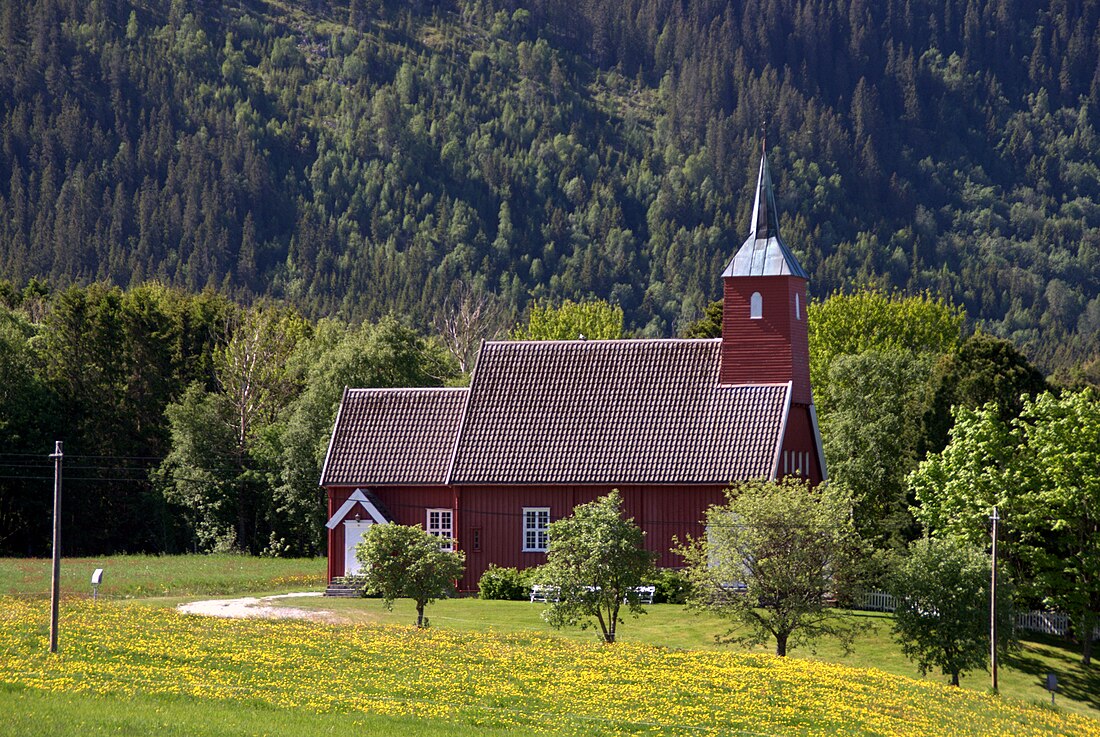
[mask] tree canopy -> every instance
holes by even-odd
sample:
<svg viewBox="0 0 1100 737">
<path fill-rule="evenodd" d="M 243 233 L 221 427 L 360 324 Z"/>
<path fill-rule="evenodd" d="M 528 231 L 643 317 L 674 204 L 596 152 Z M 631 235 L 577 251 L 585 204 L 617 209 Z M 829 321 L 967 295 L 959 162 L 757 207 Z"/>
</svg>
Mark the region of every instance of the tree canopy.
<svg viewBox="0 0 1100 737">
<path fill-rule="evenodd" d="M 734 623 L 726 639 L 756 645 L 775 640 L 777 655 L 785 656 L 789 648 L 813 643 L 823 636 L 837 637 L 846 645 L 854 635 L 852 624 L 829 607 L 829 601 L 845 593 L 860 577 L 860 542 L 851 522 L 851 503 L 845 492 L 826 484 L 813 489 L 795 476 L 778 481 L 753 481 L 737 484 L 727 491 L 728 503 L 708 509 L 706 537 L 687 541 L 681 548 L 691 586 L 688 605 L 716 612 Z"/>
<path fill-rule="evenodd" d="M 616 489 L 595 501 L 575 507 L 572 515 L 549 524 L 547 562 L 540 570 L 541 582 L 557 589 L 557 600 L 549 605 L 543 617 L 555 627 L 580 624 L 583 628 L 596 623 L 605 642 L 616 642 L 617 627 L 621 623 L 620 610 L 624 604 L 635 617 L 643 612 L 636 589 L 653 569 L 654 554 L 644 548 L 644 532 L 630 519 L 623 518 L 622 497 Z"/>
<path fill-rule="evenodd" d="M 1100 488 L 1100 405 L 1092 388 L 1056 396 L 1048 391 L 1034 399 L 1024 398 L 1020 416 L 1009 423 L 1000 420 L 998 407 L 993 402 L 976 411 L 959 409 L 949 443 L 942 453 L 930 455 L 908 479 L 918 505 L 913 510 L 933 534 L 973 541 L 983 538 L 985 518 L 995 504 L 1002 510 L 1012 572 L 1021 591 L 1070 615 L 1083 646 L 1084 662 L 1090 662 L 1092 646 L 1091 632 L 1100 616 Z"/>
<path fill-rule="evenodd" d="M 595 300 L 576 303 L 569 299 L 556 306 L 538 303 L 531 305 L 526 326 L 520 325 L 513 332 L 513 338 L 519 340 L 575 340 L 579 339 L 602 340 L 619 339 L 623 337 L 623 311 L 621 307 L 611 305 L 606 300 Z"/>
<path fill-rule="evenodd" d="M 807 320 L 810 357 L 811 383 L 816 389 L 815 400 L 826 414 L 831 408 L 832 399 L 828 377 L 835 360 L 841 356 L 861 354 L 874 351 L 881 353 L 905 353 L 916 356 L 938 356 L 953 353 L 961 341 L 965 314 L 962 310 L 928 294 L 909 297 L 870 289 L 847 294 L 835 294 L 822 301 L 812 301 L 807 308 Z"/>
<path fill-rule="evenodd" d="M 124 290 L 99 284 L 52 293 L 34 288 L 15 297 L 19 308 L 0 307 L 0 367 L 6 380 L 0 388 L 0 550 L 7 554 L 45 555 L 49 542 L 48 494 L 42 492 L 54 439 L 65 442 L 67 500 L 62 511 L 68 552 L 173 552 L 222 549 L 281 555 L 315 555 L 321 551 L 324 508 L 316 483 L 343 386 L 438 386 L 454 378 L 458 369 L 444 347 L 391 317 L 355 326 L 331 318 L 315 323 L 284 304 L 259 302 L 246 309 L 211 291 L 195 295 L 154 283 Z"/>
<path fill-rule="evenodd" d="M 850 3 L 629 0 L 540 0 L 518 11 L 510 0 L 266 3 L 166 0 L 81 3 L 31 0 L 0 8 L 0 222 L 0 272 L 18 294 L 37 277 L 63 288 L 96 280 L 124 287 L 155 279 L 194 292 L 213 286 L 242 303 L 259 295 L 283 299 L 309 318 L 376 319 L 392 311 L 427 326 L 463 282 L 494 292 L 512 317 L 536 300 L 605 298 L 622 307 L 627 331 L 648 336 L 671 335 L 687 326 L 719 294 L 719 274 L 746 233 L 764 118 L 784 237 L 810 275 L 815 298 L 868 285 L 935 294 L 963 306 L 992 333 L 1012 340 L 1049 371 L 1095 361 L 1100 330 L 1100 238 L 1098 142 L 1100 13 L 1093 4 L 1007 4 L 1004 0 Z"/>
<path fill-rule="evenodd" d="M 951 684 L 958 687 L 960 677 L 969 671 L 987 666 L 990 657 L 989 626 L 991 570 L 989 557 L 981 550 L 949 538 L 924 538 L 911 543 L 907 555 L 899 558 L 889 578 L 887 587 L 897 601 L 892 628 L 903 653 L 916 663 L 922 675 L 937 668 L 951 677 Z M 1007 590 L 999 593 L 1000 633 L 1011 632 Z"/>
<path fill-rule="evenodd" d="M 852 496 L 857 530 L 876 545 L 898 547 L 916 535 L 905 490 L 905 475 L 914 468 L 927 444 L 923 419 L 928 412 L 940 378 L 932 369 L 955 353 L 963 331 L 964 313 L 943 300 L 924 295 L 907 297 L 874 289 L 845 294 L 834 294 L 822 302 L 812 302 L 807 309 L 810 368 L 825 454 L 832 484 L 845 487 Z"/>
<path fill-rule="evenodd" d="M 361 577 L 365 593 L 380 595 L 388 609 L 397 598 L 411 598 L 416 606 L 418 627 L 428 626 L 423 612 L 427 605 L 452 593 L 455 581 L 461 577 L 465 569 L 465 553 L 443 548 L 454 542 L 435 536 L 418 526 L 407 526 L 394 523 L 371 524 L 356 550 L 356 558 L 362 565 Z"/>
</svg>

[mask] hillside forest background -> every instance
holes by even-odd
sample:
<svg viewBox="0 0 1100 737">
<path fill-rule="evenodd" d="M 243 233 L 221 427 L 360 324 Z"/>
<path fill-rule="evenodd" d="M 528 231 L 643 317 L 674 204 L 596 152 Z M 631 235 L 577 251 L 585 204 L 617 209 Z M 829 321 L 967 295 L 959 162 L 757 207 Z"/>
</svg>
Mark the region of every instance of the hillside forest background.
<svg viewBox="0 0 1100 737">
<path fill-rule="evenodd" d="M 341 387 L 462 383 L 471 365 L 452 328 L 473 313 L 486 334 L 505 335 L 541 306 L 606 299 L 622 334 L 651 337 L 706 333 L 724 266 L 746 234 L 762 138 L 766 138 L 785 239 L 809 273 L 820 323 L 848 326 L 819 344 L 814 379 L 831 468 L 863 481 L 868 499 L 888 499 L 892 529 L 907 535 L 905 476 L 925 454 L 945 447 L 953 405 L 1000 401 L 1007 420 L 1021 393 L 1100 382 L 1100 3 L 1014 0 L 623 0 L 262 2 L 28 0 L 0 5 L 0 503 L 0 553 L 41 554 L 48 548 L 48 461 L 54 439 L 66 441 L 69 552 L 224 549 L 281 554 L 318 552 L 316 471 Z M 915 339 L 848 340 L 868 314 L 897 327 L 923 321 L 940 332 Z M 829 443 L 830 427 L 878 432 L 877 445 Z M 883 458 L 887 469 L 859 467 L 860 457 Z"/>
</svg>

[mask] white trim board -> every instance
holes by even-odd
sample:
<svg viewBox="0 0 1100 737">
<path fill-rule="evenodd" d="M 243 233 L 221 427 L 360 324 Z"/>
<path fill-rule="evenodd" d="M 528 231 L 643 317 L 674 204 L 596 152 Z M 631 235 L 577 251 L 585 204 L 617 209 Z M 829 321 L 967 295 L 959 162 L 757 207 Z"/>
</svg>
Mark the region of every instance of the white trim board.
<svg viewBox="0 0 1100 737">
<path fill-rule="evenodd" d="M 787 390 L 778 438 L 775 451 L 773 457 L 770 480 L 778 480 L 779 467 L 781 459 L 792 401 L 793 389 L 793 381 L 789 381 L 786 385 Z"/>
<path fill-rule="evenodd" d="M 361 489 L 356 489 L 351 495 L 326 523 L 327 529 L 335 529 L 352 511 L 356 504 L 360 504 L 375 523 L 384 524 L 388 521 L 371 501 L 366 496 Z"/>
<path fill-rule="evenodd" d="M 815 407 L 811 402 L 809 409 L 814 436 L 815 445 L 822 473 L 822 481 L 827 481 L 829 477 L 826 464 L 822 440 L 819 428 Z"/>
</svg>

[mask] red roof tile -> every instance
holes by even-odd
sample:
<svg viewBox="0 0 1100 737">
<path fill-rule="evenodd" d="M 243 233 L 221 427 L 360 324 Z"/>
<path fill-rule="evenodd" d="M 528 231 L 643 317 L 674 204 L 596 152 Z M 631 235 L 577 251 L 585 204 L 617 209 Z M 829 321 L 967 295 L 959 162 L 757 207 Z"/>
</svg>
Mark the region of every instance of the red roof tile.
<svg viewBox="0 0 1100 737">
<path fill-rule="evenodd" d="M 517 341 L 485 343 L 471 389 L 349 389 L 341 405 L 321 481 L 322 485 L 444 484 L 722 483 L 771 475 L 788 402 L 789 385 L 718 386 L 720 340 Z"/>
<path fill-rule="evenodd" d="M 624 340 L 612 341 L 486 342 L 480 355 L 449 479 L 456 484 L 681 483 L 727 483 L 731 480 L 771 476 L 788 397 L 788 385 L 746 386 L 718 386 L 720 340 Z"/>
<path fill-rule="evenodd" d="M 337 418 L 321 479 L 321 485 L 396 484 L 443 484 L 455 444 L 467 392 L 466 388 L 411 388 L 407 389 L 351 389 L 346 391 Z"/>
</svg>

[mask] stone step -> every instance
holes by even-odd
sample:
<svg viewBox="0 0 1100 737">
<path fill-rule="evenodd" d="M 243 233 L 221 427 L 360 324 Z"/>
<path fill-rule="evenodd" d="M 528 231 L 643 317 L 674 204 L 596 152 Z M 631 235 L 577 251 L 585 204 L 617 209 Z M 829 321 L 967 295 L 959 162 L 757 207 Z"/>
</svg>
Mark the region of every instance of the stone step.
<svg viewBox="0 0 1100 737">
<path fill-rule="evenodd" d="M 330 584 L 327 588 L 324 595 L 327 597 L 356 598 L 359 596 L 358 588 L 345 584 Z"/>
</svg>

